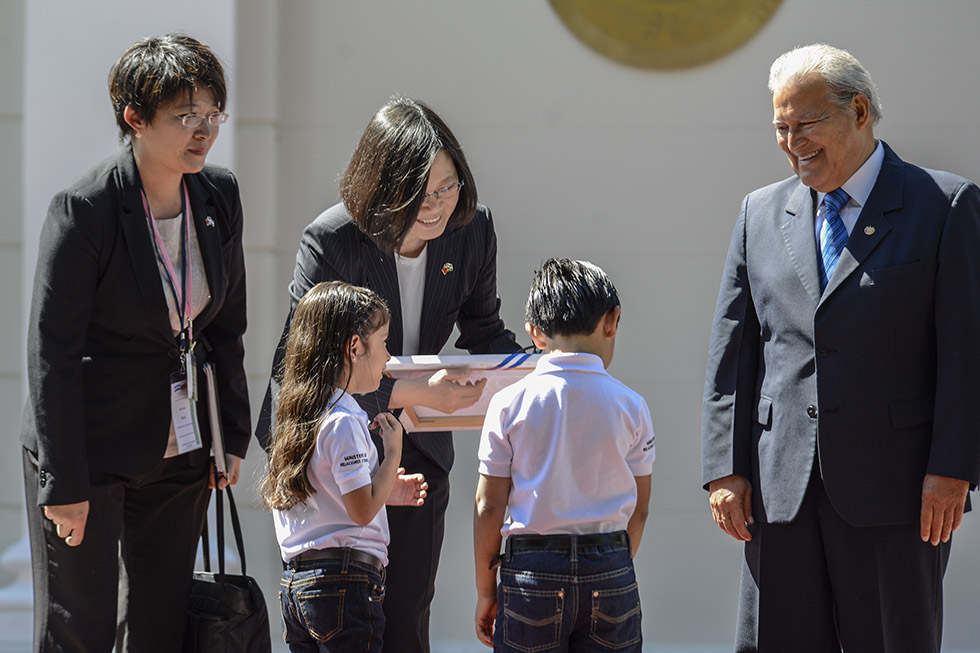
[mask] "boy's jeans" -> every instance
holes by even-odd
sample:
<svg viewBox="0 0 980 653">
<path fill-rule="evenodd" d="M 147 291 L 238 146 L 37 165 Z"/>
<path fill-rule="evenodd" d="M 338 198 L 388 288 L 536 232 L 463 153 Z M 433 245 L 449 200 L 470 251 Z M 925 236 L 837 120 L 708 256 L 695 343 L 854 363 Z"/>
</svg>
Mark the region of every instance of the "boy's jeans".
<svg viewBox="0 0 980 653">
<path fill-rule="evenodd" d="M 382 605 L 384 594 L 384 579 L 377 568 L 355 561 L 333 560 L 311 560 L 289 563 L 283 573 L 280 588 L 280 598 L 284 639 L 292 653 L 346 653 L 350 651 L 380 652 L 385 620 Z"/>
<path fill-rule="evenodd" d="M 640 652 L 642 642 L 640 600 L 628 543 L 596 546 L 568 545 L 547 550 L 515 550 L 509 537 L 500 571 L 497 615 L 494 630 L 494 651 L 530 653 L 550 651 L 573 652 Z"/>
</svg>

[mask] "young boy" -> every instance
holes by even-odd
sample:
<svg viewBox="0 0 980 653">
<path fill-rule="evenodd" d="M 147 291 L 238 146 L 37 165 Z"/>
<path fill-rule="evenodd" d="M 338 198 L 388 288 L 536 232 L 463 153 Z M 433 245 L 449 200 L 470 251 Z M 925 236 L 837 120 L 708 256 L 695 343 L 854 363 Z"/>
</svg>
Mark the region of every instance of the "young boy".
<svg viewBox="0 0 980 653">
<path fill-rule="evenodd" d="M 655 444 L 649 411 L 642 397 L 604 371 L 611 363 L 621 309 L 616 289 L 603 271 L 592 263 L 551 258 L 535 273 L 526 307 L 525 327 L 536 347 L 546 352 L 530 375 L 497 393 L 490 402 L 479 447 L 480 473 L 474 519 L 474 542 L 478 601 L 475 618 L 478 638 L 496 651 L 593 650 L 641 651 L 639 596 L 632 563 L 646 521 Z M 507 536 L 504 554 L 499 555 L 502 537 Z M 500 588 L 496 568 L 500 561 Z"/>
</svg>

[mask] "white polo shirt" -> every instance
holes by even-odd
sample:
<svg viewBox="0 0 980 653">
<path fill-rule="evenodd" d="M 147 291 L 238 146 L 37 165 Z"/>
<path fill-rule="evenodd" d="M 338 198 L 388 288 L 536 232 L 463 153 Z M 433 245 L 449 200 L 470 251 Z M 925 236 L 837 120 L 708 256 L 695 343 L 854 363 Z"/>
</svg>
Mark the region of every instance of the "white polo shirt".
<svg viewBox="0 0 980 653">
<path fill-rule="evenodd" d="M 372 554 L 387 566 L 387 546 L 390 541 L 386 511 L 383 507 L 370 523 L 361 527 L 349 517 L 342 496 L 371 483 L 379 465 L 377 450 L 370 438 L 367 415 L 349 394 L 343 392 L 337 403 L 321 423 L 315 448 L 307 467 L 308 479 L 315 492 L 303 502 L 285 511 L 274 510 L 275 528 L 283 559 L 287 561 L 306 550 L 336 547 L 349 547 Z"/>
<path fill-rule="evenodd" d="M 490 401 L 479 448 L 480 473 L 490 476 L 511 477 L 513 485 L 508 504 L 509 516 L 501 531 L 504 536 L 519 534 L 578 534 L 607 533 L 625 529 L 636 505 L 637 492 L 634 477 L 651 474 L 655 455 L 654 436 L 648 407 L 641 396 L 607 373 L 599 356 L 580 353 L 557 353 L 541 356 L 534 371 L 520 381 L 499 391 Z"/>
</svg>

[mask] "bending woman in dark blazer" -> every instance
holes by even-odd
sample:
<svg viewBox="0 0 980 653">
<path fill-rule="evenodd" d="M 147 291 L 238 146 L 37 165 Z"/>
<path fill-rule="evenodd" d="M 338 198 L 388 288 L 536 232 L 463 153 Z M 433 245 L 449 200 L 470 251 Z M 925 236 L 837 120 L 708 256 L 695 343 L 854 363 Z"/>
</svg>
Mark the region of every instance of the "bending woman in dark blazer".
<svg viewBox="0 0 980 653">
<path fill-rule="evenodd" d="M 29 395 L 22 432 L 25 477 L 34 578 L 35 650 L 111 651 L 119 632 L 117 651 L 166 652 L 181 651 L 191 573 L 205 513 L 209 483 L 210 432 L 203 373 L 199 373 L 198 432 L 175 429 L 171 409 L 172 383 L 208 360 L 216 365 L 229 474 L 219 484 L 235 483 L 248 440 L 249 422 L 242 340 L 246 325 L 241 203 L 237 183 L 230 172 L 204 163 L 226 115 L 226 83 L 221 65 L 208 47 L 184 35 L 141 39 L 120 57 L 109 76 L 110 96 L 126 147 L 88 172 L 53 198 L 42 230 L 29 325 L 28 358 Z M 125 597 L 117 620 L 117 590 Z"/>
<path fill-rule="evenodd" d="M 418 101 L 396 98 L 381 108 L 368 125 L 345 171 L 340 190 L 343 201 L 321 213 L 303 232 L 290 288 L 291 308 L 273 367 L 273 374 L 255 435 L 268 449 L 284 344 L 293 310 L 306 292 L 320 281 L 339 280 L 372 289 L 384 298 L 391 312 L 388 348 L 392 355 L 438 354 L 457 325 L 461 334 L 454 346 L 475 353 L 504 353 L 520 349 L 500 318 L 496 284 L 496 238 L 489 209 L 477 203 L 476 185 L 458 141 L 436 112 Z M 388 507 L 391 538 L 385 602 L 385 651 L 429 651 L 429 611 L 444 532 L 453 452 L 451 432 L 437 433 L 405 433 L 401 465 L 411 473 L 422 472 L 430 485 L 424 507 Z M 357 397 L 368 415 L 417 404 L 451 412 L 477 402 L 485 382 L 469 383 L 446 369 L 418 379 L 384 379 L 378 392 Z"/>
</svg>

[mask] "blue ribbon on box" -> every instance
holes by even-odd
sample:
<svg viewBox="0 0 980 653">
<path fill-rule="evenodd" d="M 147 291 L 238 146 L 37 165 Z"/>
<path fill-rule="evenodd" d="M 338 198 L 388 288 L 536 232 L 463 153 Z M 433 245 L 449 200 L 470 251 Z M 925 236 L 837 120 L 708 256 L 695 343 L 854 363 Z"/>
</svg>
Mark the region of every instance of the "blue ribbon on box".
<svg viewBox="0 0 980 653">
<path fill-rule="evenodd" d="M 517 367 L 524 363 L 532 354 L 519 351 L 509 355 L 500 363 L 489 369 L 508 369 Z"/>
</svg>

